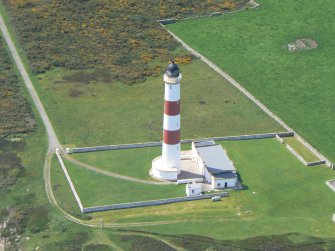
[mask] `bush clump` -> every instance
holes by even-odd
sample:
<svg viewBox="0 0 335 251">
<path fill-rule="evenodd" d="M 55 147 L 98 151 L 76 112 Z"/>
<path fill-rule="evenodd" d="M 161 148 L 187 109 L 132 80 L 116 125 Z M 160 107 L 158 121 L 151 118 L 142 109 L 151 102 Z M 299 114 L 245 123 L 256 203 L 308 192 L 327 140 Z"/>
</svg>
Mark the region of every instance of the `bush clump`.
<svg viewBox="0 0 335 251">
<path fill-rule="evenodd" d="M 18 133 L 33 131 L 36 127 L 36 123 L 34 117 L 31 107 L 26 98 L 22 95 L 14 69 L 11 61 L 4 47 L 4 42 L 0 37 L 0 137 L 6 137 L 6 136 Z"/>
<path fill-rule="evenodd" d="M 230 10 L 239 8 L 245 4 L 248 0 L 210 0 L 206 1 L 200 0 L 145 0 L 141 1 L 133 0 L 107 0 L 73 1 L 57 0 L 43 1 L 29 0 L 25 1 L 13 0 L 4 0 L 5 5 L 10 14 L 21 43 L 27 55 L 32 70 L 36 73 L 42 73 L 53 67 L 60 67 L 68 69 L 102 69 L 111 71 L 114 79 L 127 83 L 142 82 L 149 76 L 156 74 L 158 68 L 149 64 L 153 61 L 160 61 L 165 62 L 174 58 L 173 52 L 178 45 L 172 38 L 159 24 L 156 20 L 167 18 L 180 18 L 198 15 L 210 14 L 211 12 Z"/>
</svg>

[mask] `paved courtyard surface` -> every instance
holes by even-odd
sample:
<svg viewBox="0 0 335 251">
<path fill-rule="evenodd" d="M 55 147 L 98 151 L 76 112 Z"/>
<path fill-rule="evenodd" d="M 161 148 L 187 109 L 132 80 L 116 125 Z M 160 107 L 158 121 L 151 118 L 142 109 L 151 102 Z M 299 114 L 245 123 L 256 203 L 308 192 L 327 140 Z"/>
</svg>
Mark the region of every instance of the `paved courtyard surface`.
<svg viewBox="0 0 335 251">
<path fill-rule="evenodd" d="M 177 179 L 179 180 L 184 179 L 188 179 L 203 178 L 204 182 L 202 184 L 202 191 L 208 191 L 213 190 L 213 189 L 210 183 L 206 182 L 204 175 L 201 174 L 201 169 L 197 167 L 194 161 L 192 161 L 192 151 L 190 150 L 188 151 L 182 151 L 181 154 L 181 172 L 178 176 Z M 230 189 L 239 190 L 243 189 L 243 185 L 238 181 L 235 187 L 230 188 Z M 335 180 L 334 183 L 335 185 Z"/>
<path fill-rule="evenodd" d="M 201 169 L 196 166 L 195 164 L 196 163 L 192 161 L 192 154 L 191 150 L 189 151 L 182 151 L 181 154 L 181 173 L 177 176 L 178 180 L 183 179 L 189 179 L 200 178 L 204 178 L 204 177 L 201 173 Z"/>
</svg>

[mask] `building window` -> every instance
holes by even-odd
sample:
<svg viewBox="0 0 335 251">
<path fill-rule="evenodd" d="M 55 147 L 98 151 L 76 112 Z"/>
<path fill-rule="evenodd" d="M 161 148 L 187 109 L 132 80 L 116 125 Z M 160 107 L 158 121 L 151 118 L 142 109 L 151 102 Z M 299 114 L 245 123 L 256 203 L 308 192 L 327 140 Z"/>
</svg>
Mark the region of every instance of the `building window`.
<svg viewBox="0 0 335 251">
<path fill-rule="evenodd" d="M 194 190 L 192 190 L 192 194 L 194 194 Z"/>
<path fill-rule="evenodd" d="M 220 187 L 221 185 L 221 183 L 218 183 L 217 186 Z"/>
</svg>

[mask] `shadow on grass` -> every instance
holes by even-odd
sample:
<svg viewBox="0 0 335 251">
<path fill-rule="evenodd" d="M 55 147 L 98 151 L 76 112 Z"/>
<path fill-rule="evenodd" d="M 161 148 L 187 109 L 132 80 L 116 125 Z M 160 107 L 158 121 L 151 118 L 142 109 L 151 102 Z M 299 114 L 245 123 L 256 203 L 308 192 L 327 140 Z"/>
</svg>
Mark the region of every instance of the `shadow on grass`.
<svg viewBox="0 0 335 251">
<path fill-rule="evenodd" d="M 242 187 L 243 188 L 238 190 L 249 190 L 249 187 L 247 185 L 243 184 L 243 179 L 238 171 L 237 174 L 238 181 Z"/>
</svg>

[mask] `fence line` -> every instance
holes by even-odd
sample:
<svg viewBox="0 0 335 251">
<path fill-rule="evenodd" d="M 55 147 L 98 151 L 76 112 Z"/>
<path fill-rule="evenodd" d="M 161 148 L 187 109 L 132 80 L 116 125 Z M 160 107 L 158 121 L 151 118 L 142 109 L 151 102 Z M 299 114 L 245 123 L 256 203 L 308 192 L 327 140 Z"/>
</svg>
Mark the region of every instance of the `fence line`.
<svg viewBox="0 0 335 251">
<path fill-rule="evenodd" d="M 333 179 L 334 180 L 330 180 L 326 181 L 326 185 L 335 192 L 335 180 Z M 334 182 L 334 186 L 333 184 Z"/>
<path fill-rule="evenodd" d="M 69 184 L 72 192 L 79 207 L 81 212 L 83 213 L 84 212 L 84 208 L 82 203 L 73 183 L 65 165 L 63 161 L 59 152 L 59 149 L 56 149 L 56 155 L 64 173 Z"/>
<path fill-rule="evenodd" d="M 165 25 L 175 23 L 179 21 L 181 21 L 193 19 L 204 18 L 208 17 L 219 16 L 228 14 L 232 14 L 244 11 L 250 9 L 255 9 L 261 6 L 261 5 L 254 0 L 250 0 L 248 3 L 248 6 L 247 6 L 243 8 L 232 11 L 219 11 L 204 15 L 200 15 L 187 17 L 179 19 L 175 18 L 169 18 L 158 20 L 157 21 L 161 24 Z"/>
<path fill-rule="evenodd" d="M 285 143 L 286 148 L 300 161 L 306 166 L 307 166 L 307 163 L 304 158 L 293 149 L 290 145 L 286 144 Z"/>
<path fill-rule="evenodd" d="M 218 193 L 201 195 L 189 197 L 184 197 L 172 198 L 156 200 L 148 201 L 135 202 L 127 203 L 117 204 L 102 206 L 84 208 L 82 213 L 86 213 L 99 212 L 113 210 L 123 209 L 127 209 L 141 207 L 152 206 L 168 204 L 181 202 L 199 200 L 205 199 L 209 199 L 215 196 L 225 197 L 229 196 L 229 192 L 221 192 L 223 193 Z"/>
<path fill-rule="evenodd" d="M 126 149 L 139 148 L 151 147 L 162 146 L 162 141 L 158 141 L 156 142 L 135 143 L 131 144 L 110 145 L 102 146 L 85 147 L 75 148 L 68 148 L 66 149 L 66 153 L 76 153 L 93 152 L 97 151 L 116 150 Z M 191 139 L 181 140 L 181 144 L 185 144 L 190 143 L 194 141 L 208 140 L 223 141 L 246 140 L 255 139 L 274 138 L 277 134 L 281 137 L 289 137 L 294 136 L 294 132 L 281 132 L 277 133 L 256 134 L 248 135 L 230 136 L 218 137 L 198 139 Z"/>
<path fill-rule="evenodd" d="M 317 165 L 326 164 L 326 161 L 324 160 L 318 160 L 320 161 L 308 162 L 307 161 L 307 166 L 316 166 Z"/>
<path fill-rule="evenodd" d="M 276 135 L 276 138 L 281 144 L 285 144 L 286 148 L 299 160 L 306 166 L 314 166 L 324 164 L 326 164 L 326 161 L 324 160 L 320 160 L 312 162 L 308 162 L 297 152 L 288 144 L 278 135 Z M 317 157 L 319 157 L 318 155 Z"/>
</svg>

